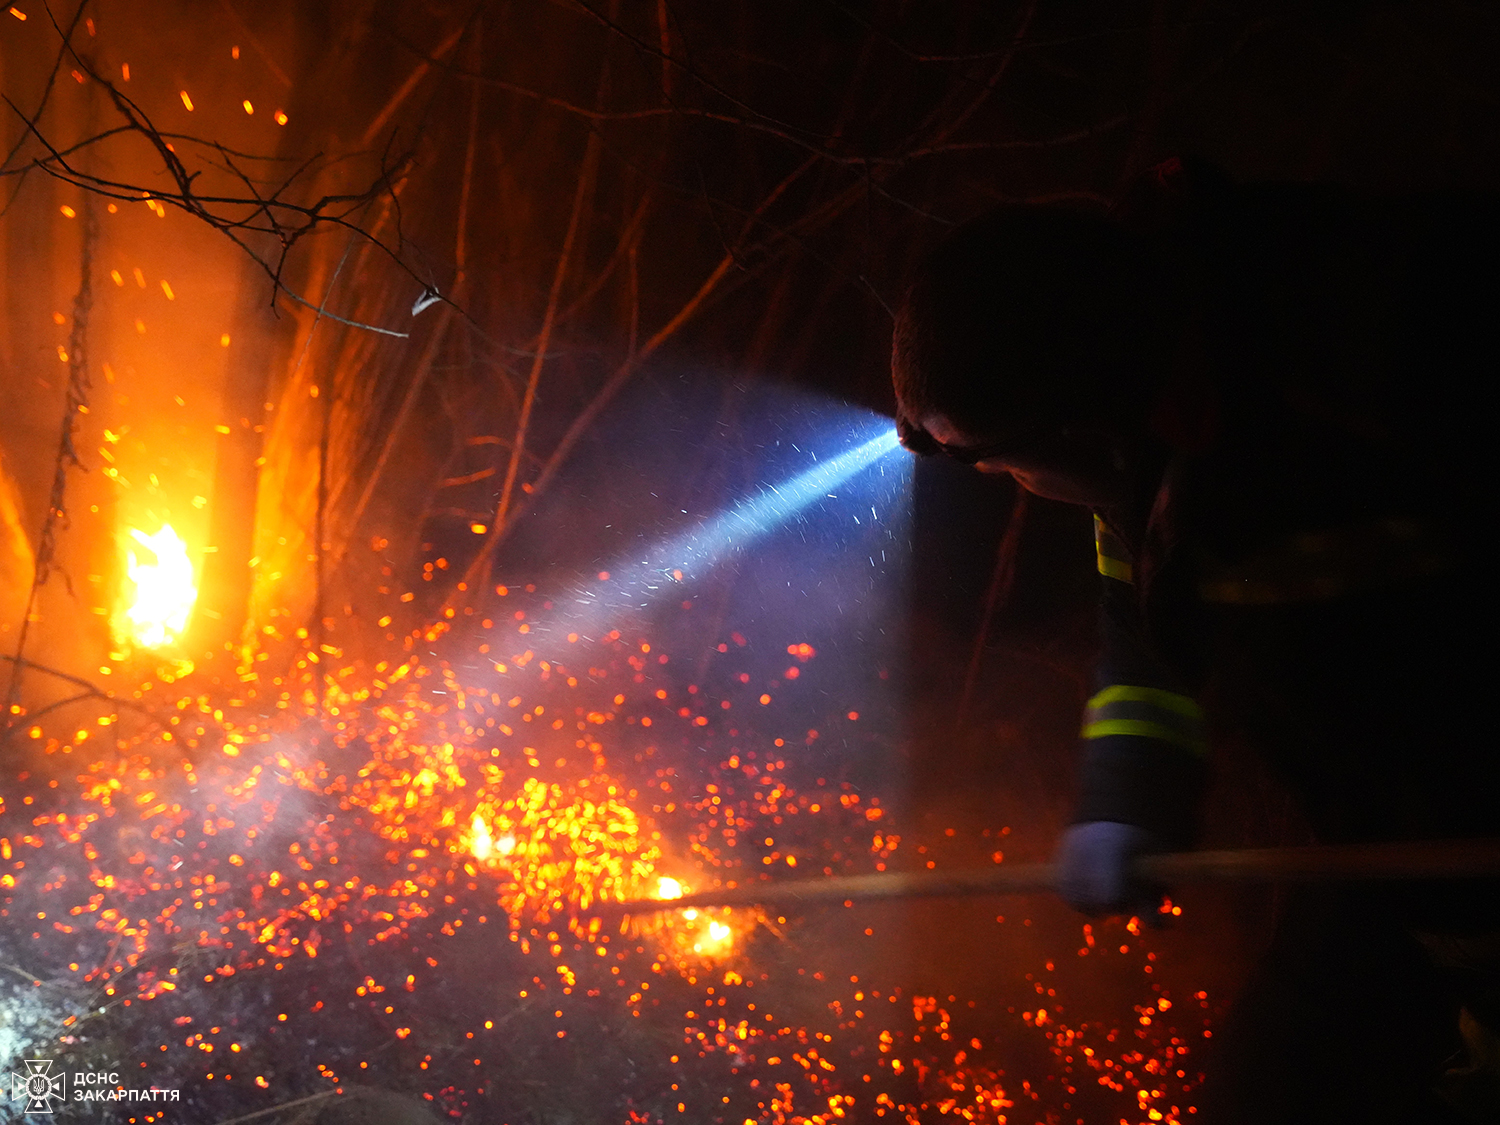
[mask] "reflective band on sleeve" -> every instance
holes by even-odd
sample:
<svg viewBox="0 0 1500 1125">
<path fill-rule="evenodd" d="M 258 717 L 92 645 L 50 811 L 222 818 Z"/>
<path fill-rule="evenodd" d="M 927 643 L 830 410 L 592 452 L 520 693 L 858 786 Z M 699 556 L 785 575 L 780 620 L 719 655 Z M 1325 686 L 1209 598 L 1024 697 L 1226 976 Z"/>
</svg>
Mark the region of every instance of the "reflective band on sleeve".
<svg viewBox="0 0 1500 1125">
<path fill-rule="evenodd" d="M 1094 520 L 1098 572 L 1112 579 L 1133 585 L 1133 567 L 1130 554 L 1122 542 L 1107 526 L 1096 513 Z"/>
<path fill-rule="evenodd" d="M 1169 743 L 1199 755 L 1206 754 L 1207 747 L 1202 710 L 1195 701 L 1186 696 L 1163 689 L 1131 685 L 1113 685 L 1097 693 L 1086 705 L 1082 737 L 1086 739 L 1123 735 L 1148 738 Z"/>
</svg>

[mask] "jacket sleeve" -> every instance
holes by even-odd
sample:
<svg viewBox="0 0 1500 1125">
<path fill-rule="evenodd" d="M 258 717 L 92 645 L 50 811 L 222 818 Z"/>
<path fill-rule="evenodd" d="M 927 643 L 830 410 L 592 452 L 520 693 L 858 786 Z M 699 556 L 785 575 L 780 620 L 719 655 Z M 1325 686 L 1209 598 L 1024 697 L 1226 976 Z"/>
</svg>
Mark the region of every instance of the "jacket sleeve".
<svg viewBox="0 0 1500 1125">
<path fill-rule="evenodd" d="M 1147 643 L 1133 583 L 1135 571 L 1127 548 L 1096 515 L 1095 532 L 1102 586 L 1101 613 L 1102 649 L 1082 724 L 1083 755 L 1080 799 L 1075 822 L 1110 821 L 1133 824 L 1152 832 L 1170 847 L 1190 847 L 1196 835 L 1198 811 L 1206 781 L 1206 743 L 1202 710 Z"/>
</svg>

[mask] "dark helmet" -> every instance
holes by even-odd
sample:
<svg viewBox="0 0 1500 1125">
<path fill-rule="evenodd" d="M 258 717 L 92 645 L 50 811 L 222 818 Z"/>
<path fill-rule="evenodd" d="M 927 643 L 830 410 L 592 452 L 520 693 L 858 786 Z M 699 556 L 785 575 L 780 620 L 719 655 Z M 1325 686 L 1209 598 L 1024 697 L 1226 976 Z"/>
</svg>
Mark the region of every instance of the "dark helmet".
<svg viewBox="0 0 1500 1125">
<path fill-rule="evenodd" d="M 1142 241 L 1108 214 L 1061 206 L 1007 206 L 957 227 L 930 253 L 915 274 L 896 317 L 891 368 L 898 402 L 898 426 L 908 447 L 923 453 L 931 440 L 920 428 L 921 419 L 935 411 L 978 439 L 991 440 L 1018 429 L 1115 419 L 1144 410 L 1155 379 L 1152 340 L 1157 332 L 1159 289 L 1152 258 Z"/>
</svg>

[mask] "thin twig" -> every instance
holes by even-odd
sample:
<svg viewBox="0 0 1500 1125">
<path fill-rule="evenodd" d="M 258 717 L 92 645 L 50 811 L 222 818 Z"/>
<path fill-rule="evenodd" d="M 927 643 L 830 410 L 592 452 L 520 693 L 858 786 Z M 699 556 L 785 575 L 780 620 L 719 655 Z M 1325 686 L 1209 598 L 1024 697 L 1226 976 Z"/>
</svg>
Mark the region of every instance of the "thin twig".
<svg viewBox="0 0 1500 1125">
<path fill-rule="evenodd" d="M 599 159 L 600 141 L 597 131 L 590 131 L 580 169 L 568 226 L 553 277 L 524 394 L 507 468 L 493 522 L 484 543 L 465 573 L 463 585 L 479 587 L 487 585 L 494 550 L 508 527 L 512 498 L 525 446 L 531 411 L 557 313 L 563 283 L 570 265 L 575 242 L 582 223 L 585 206 L 592 192 Z M 596 99 L 602 101 L 608 86 L 609 73 L 607 63 L 601 70 Z"/>
<path fill-rule="evenodd" d="M 161 717 L 149 707 L 130 699 L 122 699 L 108 692 L 90 681 L 33 661 L 7 654 L 0 654 L 0 659 L 29 670 L 60 679 L 83 689 L 80 693 L 55 702 L 37 711 L 14 716 L 16 720 L 13 730 L 23 724 L 30 725 L 39 717 L 62 706 L 90 698 L 94 698 L 106 702 L 115 710 L 125 709 L 143 715 L 159 725 L 163 724 Z"/>
<path fill-rule="evenodd" d="M 363 146 L 371 144 L 433 66 L 457 44 L 467 29 L 467 23 L 456 30 L 436 48 L 430 57 L 423 55 L 419 63 L 372 121 L 361 138 Z"/>
<path fill-rule="evenodd" d="M 68 162 L 67 156 L 44 136 L 35 122 L 39 114 L 28 117 L 9 98 L 5 99 L 25 125 L 24 135 L 33 136 L 49 153 L 27 165 L 97 195 L 128 201 L 150 199 L 179 208 L 224 234 L 257 263 L 272 281 L 274 293 L 284 293 L 292 300 L 313 309 L 317 307 L 286 286 L 281 279 L 289 254 L 306 235 L 327 224 L 341 226 L 368 240 L 369 236 L 347 217 L 392 190 L 392 180 L 410 161 L 409 155 L 398 160 L 394 168 L 383 163 L 380 177 L 362 192 L 326 195 L 311 204 L 292 204 L 281 197 L 317 158 L 310 158 L 266 198 L 254 190 L 248 178 L 234 168 L 224 149 L 217 149 L 250 193 L 249 198 L 199 194 L 194 186 L 200 172 L 190 171 L 141 105 L 100 74 L 70 43 L 71 27 L 66 33 L 52 20 L 63 40 L 61 55 L 71 55 L 81 72 L 104 89 L 129 130 L 140 134 L 154 150 L 177 188 L 175 192 L 154 191 L 85 172 Z M 259 256 L 238 233 L 243 231 L 273 235 L 281 246 L 275 263 Z M 324 311 L 324 315 L 348 326 L 400 338 L 407 334 L 363 323 Z M 380 244 L 380 250 L 415 281 L 422 282 L 415 270 L 395 250 Z M 264 216 L 265 226 L 256 225 L 251 218 L 229 217 L 214 208 L 247 208 L 251 214 Z M 287 225 L 280 216 L 297 217 L 297 225 Z"/>
<path fill-rule="evenodd" d="M 341 560 L 348 551 L 359 523 L 379 481 L 397 441 L 415 405 L 446 334 L 453 314 L 453 306 L 445 304 L 441 310 L 418 362 L 395 418 L 388 429 L 380 452 L 347 524 L 349 529 L 337 558 Z"/>
<path fill-rule="evenodd" d="M 28 135 L 36 134 L 36 124 L 40 119 L 49 101 L 64 59 L 72 51 L 70 40 L 82 17 L 88 0 L 80 0 L 66 31 L 58 29 L 62 37 L 62 43 L 55 57 L 44 88 L 42 97 L 34 114 L 28 117 L 11 103 L 26 124 L 26 128 L 0 164 L 0 169 L 8 169 L 11 161 L 24 144 Z M 24 176 L 15 193 L 0 212 L 0 217 L 6 215 L 19 193 Z M 56 22 L 48 8 L 48 15 L 56 29 Z"/>
<path fill-rule="evenodd" d="M 495 518 L 495 531 L 505 525 L 526 439 L 529 421 L 544 360 L 556 316 L 562 285 L 567 273 L 586 201 L 591 190 L 598 159 L 598 143 L 596 134 L 590 133 L 576 189 L 574 202 L 562 249 L 556 266 L 537 344 L 537 351 L 530 370 L 505 478 Z M 484 551 L 480 557 L 488 557 Z"/>
<path fill-rule="evenodd" d="M 277 63 L 247 25 L 229 0 L 221 0 L 221 5 L 244 38 L 261 58 L 271 73 L 283 87 L 292 87 L 293 81 Z"/>
</svg>

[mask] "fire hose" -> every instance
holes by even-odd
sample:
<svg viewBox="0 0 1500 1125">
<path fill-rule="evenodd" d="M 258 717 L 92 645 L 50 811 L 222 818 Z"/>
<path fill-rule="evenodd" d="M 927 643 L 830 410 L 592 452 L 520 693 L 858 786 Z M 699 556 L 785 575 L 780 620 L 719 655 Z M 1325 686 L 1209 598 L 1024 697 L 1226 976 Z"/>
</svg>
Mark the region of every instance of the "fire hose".
<svg viewBox="0 0 1500 1125">
<path fill-rule="evenodd" d="M 1207 882 L 1247 882 L 1251 883 L 1446 880 L 1500 877 L 1500 838 L 1301 846 L 1139 855 L 1133 863 L 1133 874 L 1143 881 L 1168 887 Z M 614 916 L 690 908 L 746 906 L 793 907 L 845 902 L 934 897 L 967 897 L 1051 892 L 1058 886 L 1058 866 L 1052 863 L 1030 862 L 956 871 L 889 872 L 811 879 L 728 882 L 719 887 L 677 897 L 596 903 L 595 911 Z"/>
</svg>

